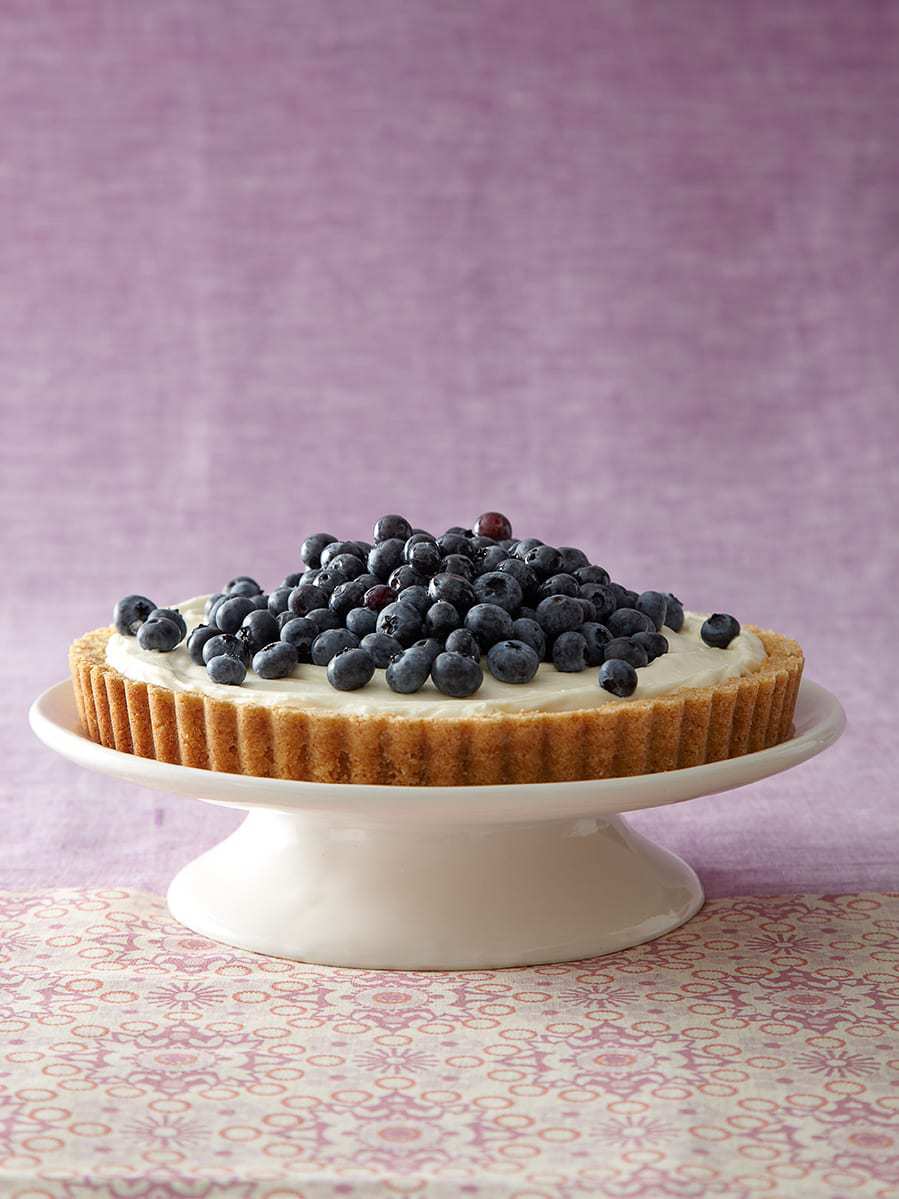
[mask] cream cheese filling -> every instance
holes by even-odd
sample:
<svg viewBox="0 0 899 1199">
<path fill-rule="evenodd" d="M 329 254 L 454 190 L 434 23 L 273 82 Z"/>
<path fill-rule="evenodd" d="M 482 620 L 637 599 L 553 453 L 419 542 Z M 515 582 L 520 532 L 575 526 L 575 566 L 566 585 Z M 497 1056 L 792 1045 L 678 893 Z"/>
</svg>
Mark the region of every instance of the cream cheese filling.
<svg viewBox="0 0 899 1199">
<path fill-rule="evenodd" d="M 562 673 L 544 662 L 529 685 L 511 685 L 496 681 L 484 667 L 484 683 L 473 696 L 461 700 L 442 695 L 429 680 L 419 692 L 408 695 L 394 693 L 386 684 L 384 670 L 378 670 L 369 684 L 355 692 L 338 692 L 328 683 L 325 668 L 301 663 L 289 677 L 265 681 L 250 671 L 244 684 L 238 687 L 212 683 L 204 667 L 193 663 L 183 642 L 169 653 L 142 650 L 135 638 L 113 633 L 105 650 L 107 663 L 127 678 L 179 692 L 194 692 L 220 699 L 258 706 L 284 705 L 308 711 L 330 711 L 359 716 L 386 714 L 439 719 L 519 712 L 563 712 L 595 708 L 609 702 L 633 702 L 668 694 L 680 688 L 715 685 L 755 670 L 766 656 L 760 638 L 745 629 L 724 650 L 705 645 L 699 634 L 705 615 L 687 612 L 681 632 L 663 628 L 670 651 L 637 672 L 638 686 L 629 700 L 618 700 L 598 685 L 596 667 L 577 673 Z M 175 605 L 184 617 L 189 631 L 204 621 L 204 596 Z"/>
</svg>

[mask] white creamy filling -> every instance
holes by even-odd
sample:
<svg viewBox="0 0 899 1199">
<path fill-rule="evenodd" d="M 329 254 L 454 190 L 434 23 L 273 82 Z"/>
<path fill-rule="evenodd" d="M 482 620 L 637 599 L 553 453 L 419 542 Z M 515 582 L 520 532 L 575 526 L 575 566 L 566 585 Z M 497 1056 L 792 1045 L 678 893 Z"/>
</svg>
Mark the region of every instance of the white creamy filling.
<svg viewBox="0 0 899 1199">
<path fill-rule="evenodd" d="M 485 668 L 483 684 L 473 696 L 460 700 L 442 695 L 429 680 L 418 693 L 403 695 L 389 690 L 383 670 L 378 670 L 369 684 L 355 692 L 336 691 L 327 681 L 325 668 L 301 663 L 288 678 L 266 681 L 249 671 L 245 683 L 237 688 L 211 682 L 204 667 L 193 663 L 183 642 L 170 653 L 141 650 L 136 638 L 112 634 L 105 653 L 108 664 L 130 679 L 180 692 L 193 691 L 216 698 L 262 706 L 279 704 L 309 710 L 328 710 L 360 716 L 388 713 L 420 718 L 468 717 L 495 713 L 537 711 L 574 711 L 598 707 L 617 698 L 598 686 L 596 667 L 577 673 L 562 673 L 544 662 L 531 683 L 517 686 L 496 681 Z M 679 688 L 714 685 L 752 671 L 765 657 L 765 651 L 757 635 L 745 630 L 724 650 L 707 646 L 699 637 L 704 615 L 687 612 L 681 632 L 663 628 L 670 651 L 637 672 L 638 686 L 628 702 L 667 694 Z M 177 604 L 190 630 L 204 621 L 204 596 Z"/>
</svg>

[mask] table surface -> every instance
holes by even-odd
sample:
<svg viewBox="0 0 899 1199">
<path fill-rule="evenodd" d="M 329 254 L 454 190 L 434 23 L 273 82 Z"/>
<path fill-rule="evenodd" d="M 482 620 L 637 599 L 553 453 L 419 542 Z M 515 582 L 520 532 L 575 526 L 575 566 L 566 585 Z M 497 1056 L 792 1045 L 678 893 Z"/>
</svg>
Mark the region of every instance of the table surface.
<svg viewBox="0 0 899 1199">
<path fill-rule="evenodd" d="M 511 1199 L 692 1199 L 697 1196 L 789 1195 L 793 1199 L 888 1199 L 899 1186 L 899 1066 L 895 1034 L 899 1005 L 899 895 L 816 898 L 804 896 L 713 901 L 688 925 L 657 942 L 601 959 L 533 968 L 457 973 L 376 972 L 325 968 L 248 955 L 199 938 L 172 922 L 158 896 L 109 888 L 0 896 L 0 963 L 2 967 L 0 1082 L 6 1097 L 0 1113 L 0 1188 L 12 1199 L 97 1193 L 249 1199 L 350 1195 L 507 1196 Z"/>
</svg>

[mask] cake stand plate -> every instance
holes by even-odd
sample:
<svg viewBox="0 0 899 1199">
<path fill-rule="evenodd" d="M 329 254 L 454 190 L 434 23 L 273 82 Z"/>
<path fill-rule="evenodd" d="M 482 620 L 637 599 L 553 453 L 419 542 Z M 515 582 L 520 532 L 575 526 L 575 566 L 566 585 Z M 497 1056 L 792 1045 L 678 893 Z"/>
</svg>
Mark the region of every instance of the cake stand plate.
<svg viewBox="0 0 899 1199">
<path fill-rule="evenodd" d="M 330 965 L 385 969 L 475 969 L 564 961 L 604 954 L 656 938 L 688 920 L 703 904 L 702 888 L 693 870 L 679 858 L 631 829 L 621 813 L 679 802 L 739 787 L 795 766 L 827 748 L 840 736 L 846 721 L 837 698 L 813 682 L 802 682 L 795 716 L 795 736 L 778 746 L 734 759 L 669 772 L 616 779 L 481 787 L 399 787 L 310 783 L 219 773 L 146 759 L 95 744 L 81 732 L 71 684 L 67 680 L 49 689 L 30 707 L 31 728 L 46 745 L 77 764 L 142 786 L 248 810 L 243 823 L 225 840 L 181 869 L 167 891 L 174 918 L 200 934 L 254 952 Z"/>
</svg>

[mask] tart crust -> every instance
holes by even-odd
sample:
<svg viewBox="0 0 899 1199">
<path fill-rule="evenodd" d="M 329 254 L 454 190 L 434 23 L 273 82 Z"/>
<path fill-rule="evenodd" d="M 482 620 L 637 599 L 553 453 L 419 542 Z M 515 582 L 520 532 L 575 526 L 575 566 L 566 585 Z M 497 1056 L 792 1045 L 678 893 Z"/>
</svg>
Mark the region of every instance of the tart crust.
<svg viewBox="0 0 899 1199">
<path fill-rule="evenodd" d="M 260 706 L 174 690 L 129 679 L 106 663 L 106 646 L 113 628 L 90 631 L 71 645 L 69 659 L 78 710 L 85 735 L 104 746 L 165 762 L 244 775 L 333 783 L 440 786 L 544 782 L 616 777 L 671 770 L 738 756 L 777 744 L 790 736 L 804 658 L 799 644 L 784 635 L 747 626 L 761 638 L 767 655 L 753 672 L 711 687 L 681 688 L 671 694 L 646 700 L 617 700 L 582 711 L 502 713 L 475 717 L 426 719 L 397 715 L 363 716 L 300 710 L 286 705 Z"/>
</svg>

